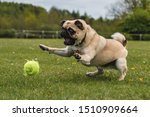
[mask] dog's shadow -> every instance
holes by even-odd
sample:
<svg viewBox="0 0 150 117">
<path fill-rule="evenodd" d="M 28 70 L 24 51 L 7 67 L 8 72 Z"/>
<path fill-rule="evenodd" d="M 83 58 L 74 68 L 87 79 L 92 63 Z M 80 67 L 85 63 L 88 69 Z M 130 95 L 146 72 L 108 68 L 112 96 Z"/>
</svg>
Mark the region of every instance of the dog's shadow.
<svg viewBox="0 0 150 117">
<path fill-rule="evenodd" d="M 109 82 L 117 80 L 116 81 L 118 80 L 113 76 L 108 76 L 104 74 L 105 75 L 98 75 L 93 77 L 89 77 L 85 75 L 81 74 L 83 75 L 79 74 L 72 74 L 74 75 L 70 76 L 70 78 L 68 78 L 62 79 L 62 82 L 67 82 L 75 84 L 82 84 L 83 83 L 94 82 L 92 81 L 96 82 L 94 81 L 99 82 Z"/>
</svg>

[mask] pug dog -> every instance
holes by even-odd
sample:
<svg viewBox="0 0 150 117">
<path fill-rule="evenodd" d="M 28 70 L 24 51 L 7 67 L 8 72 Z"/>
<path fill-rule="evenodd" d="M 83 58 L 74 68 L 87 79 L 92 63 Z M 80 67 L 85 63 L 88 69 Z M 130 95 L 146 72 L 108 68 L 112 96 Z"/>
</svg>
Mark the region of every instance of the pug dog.
<svg viewBox="0 0 150 117">
<path fill-rule="evenodd" d="M 42 50 L 47 51 L 50 53 L 65 57 L 69 57 L 73 56 L 80 62 L 84 65 L 89 66 L 94 66 L 98 69 L 95 71 L 86 73 L 87 76 L 92 77 L 96 75 L 102 74 L 104 68 L 114 68 L 120 71 L 119 81 L 124 80 L 125 77 L 127 72 L 127 61 L 126 59 L 128 52 L 126 48 L 127 41 L 123 34 L 119 33 L 116 33 L 112 35 L 112 39 L 107 39 L 100 35 L 89 25 L 83 20 L 81 19 L 77 19 L 75 20 L 66 20 L 61 22 L 61 30 L 60 34 L 63 39 L 64 37 L 64 44 L 67 46 L 64 48 L 52 48 L 45 45 L 41 44 L 39 46 Z"/>
</svg>

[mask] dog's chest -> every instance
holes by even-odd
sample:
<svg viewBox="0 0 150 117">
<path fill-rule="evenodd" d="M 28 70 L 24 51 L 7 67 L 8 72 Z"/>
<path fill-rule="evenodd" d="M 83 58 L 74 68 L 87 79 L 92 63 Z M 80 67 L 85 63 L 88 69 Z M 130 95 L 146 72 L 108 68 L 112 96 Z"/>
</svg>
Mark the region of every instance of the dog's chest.
<svg viewBox="0 0 150 117">
<path fill-rule="evenodd" d="M 85 49 L 78 47 L 72 47 L 72 49 L 74 52 L 75 53 L 84 54 L 85 53 Z"/>
</svg>

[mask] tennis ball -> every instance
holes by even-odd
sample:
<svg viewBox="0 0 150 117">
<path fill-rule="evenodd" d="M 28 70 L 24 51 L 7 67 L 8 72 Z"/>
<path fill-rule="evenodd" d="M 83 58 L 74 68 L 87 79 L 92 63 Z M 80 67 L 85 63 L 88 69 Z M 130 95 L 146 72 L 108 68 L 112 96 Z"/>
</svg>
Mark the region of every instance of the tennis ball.
<svg viewBox="0 0 150 117">
<path fill-rule="evenodd" d="M 39 73 L 39 69 L 40 67 L 38 62 L 33 60 L 31 61 L 27 61 L 24 65 L 24 70 L 23 68 L 24 72 L 24 75 L 27 76 L 33 76 Z"/>
</svg>

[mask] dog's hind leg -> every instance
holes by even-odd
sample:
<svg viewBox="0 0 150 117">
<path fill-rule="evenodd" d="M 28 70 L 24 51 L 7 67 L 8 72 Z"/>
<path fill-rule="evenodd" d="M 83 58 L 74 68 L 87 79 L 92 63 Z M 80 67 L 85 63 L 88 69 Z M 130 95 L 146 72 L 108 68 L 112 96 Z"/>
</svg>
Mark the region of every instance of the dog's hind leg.
<svg viewBox="0 0 150 117">
<path fill-rule="evenodd" d="M 102 68 L 101 67 L 97 67 L 97 70 L 93 72 L 88 72 L 87 71 L 86 76 L 91 77 L 93 77 L 97 75 L 102 75 L 104 72 Z"/>
<path fill-rule="evenodd" d="M 119 58 L 116 62 L 116 66 L 120 73 L 119 81 L 124 80 L 125 77 L 127 72 L 127 63 L 126 58 Z"/>
</svg>

